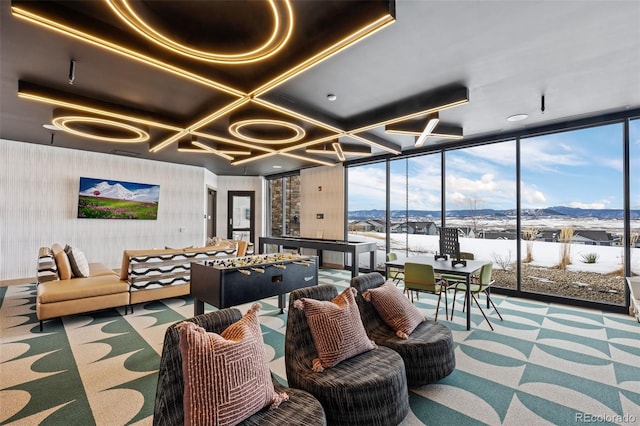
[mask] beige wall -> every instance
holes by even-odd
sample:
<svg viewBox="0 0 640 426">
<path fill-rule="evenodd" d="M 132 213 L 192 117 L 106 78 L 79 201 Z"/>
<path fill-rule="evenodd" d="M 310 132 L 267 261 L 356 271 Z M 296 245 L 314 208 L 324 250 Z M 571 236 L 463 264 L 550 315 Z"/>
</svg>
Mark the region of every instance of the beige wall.
<svg viewBox="0 0 640 426">
<path fill-rule="evenodd" d="M 300 219 L 301 228 L 300 232 L 302 237 L 333 239 L 341 240 L 345 237 L 344 233 L 345 191 L 344 186 L 345 172 L 341 164 L 333 167 L 318 167 L 301 170 L 300 177 L 300 204 L 301 208 Z M 343 265 L 343 253 L 324 252 L 324 264 Z M 324 219 L 318 219 L 317 214 L 322 214 Z"/>
<path fill-rule="evenodd" d="M 219 187 L 218 176 L 202 168 L 119 156 L 4 140 L 0 140 L 0 280 L 34 277 L 38 248 L 55 243 L 74 245 L 83 250 L 90 262 L 101 262 L 112 268 L 119 268 L 123 249 L 196 246 L 204 244 L 205 237 L 206 186 Z M 77 202 L 80 176 L 155 184 L 160 185 L 158 220 L 106 220 L 77 218 Z M 225 204 L 220 210 L 226 212 L 226 196 L 218 198 Z"/>
</svg>

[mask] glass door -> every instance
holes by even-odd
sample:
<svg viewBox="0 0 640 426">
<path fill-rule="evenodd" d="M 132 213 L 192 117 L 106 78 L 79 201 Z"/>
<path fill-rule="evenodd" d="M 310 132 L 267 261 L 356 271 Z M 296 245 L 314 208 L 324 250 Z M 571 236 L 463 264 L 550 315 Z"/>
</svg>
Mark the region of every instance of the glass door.
<svg viewBox="0 0 640 426">
<path fill-rule="evenodd" d="M 255 215 L 254 211 L 255 199 L 255 191 L 229 191 L 228 196 L 228 238 L 236 240 L 244 240 L 248 242 L 254 242 L 254 229 Z"/>
</svg>

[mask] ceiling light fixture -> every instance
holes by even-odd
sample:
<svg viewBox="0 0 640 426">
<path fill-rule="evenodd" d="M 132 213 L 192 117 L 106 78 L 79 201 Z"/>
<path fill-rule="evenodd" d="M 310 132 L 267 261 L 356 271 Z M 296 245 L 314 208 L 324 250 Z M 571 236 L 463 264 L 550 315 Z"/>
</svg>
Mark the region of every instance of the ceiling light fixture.
<svg viewBox="0 0 640 426">
<path fill-rule="evenodd" d="M 233 161 L 234 159 L 235 158 L 222 152 L 218 150 L 212 148 L 201 142 L 200 142 L 196 139 L 196 141 L 192 140 L 192 145 L 196 146 L 206 151 L 221 157 L 229 161 Z"/>
<path fill-rule="evenodd" d="M 245 150 L 234 150 L 221 148 L 218 144 L 210 142 L 207 140 L 200 140 L 197 135 L 192 135 L 191 140 L 189 141 L 179 141 L 178 147 L 178 151 L 183 152 L 192 152 L 201 153 L 205 151 L 217 154 L 225 154 L 228 156 L 241 155 L 239 156 L 247 155 L 251 155 L 251 151 Z M 202 145 L 206 146 L 206 148 L 200 146 Z"/>
<path fill-rule="evenodd" d="M 299 155 L 289 152 L 282 152 L 279 154 L 286 156 L 297 159 L 315 163 L 320 165 L 329 166 L 334 166 L 337 164 L 330 162 L 310 157 L 307 157 Z"/>
<path fill-rule="evenodd" d="M 332 102 L 336 100 L 337 98 L 338 97 L 334 94 L 328 94 L 327 96 L 327 100 Z"/>
<path fill-rule="evenodd" d="M 132 125 L 116 121 L 101 118 L 75 115 L 61 115 L 55 117 L 51 122 L 61 130 L 74 135 L 86 138 L 109 142 L 126 143 L 134 143 L 149 141 L 149 132 Z M 127 132 L 130 132 L 133 136 L 129 137 L 100 134 L 97 130 L 78 130 L 72 126 L 79 123 L 85 128 L 90 129 L 91 125 L 105 126 Z"/>
<path fill-rule="evenodd" d="M 266 118 L 261 118 L 259 119 L 254 119 L 240 120 L 230 124 L 228 129 L 230 133 L 240 139 L 252 142 L 266 144 L 273 144 L 278 145 L 292 143 L 301 140 L 305 135 L 305 130 L 301 127 L 293 123 L 287 122 L 282 120 L 278 120 Z M 287 138 L 280 137 L 276 137 L 272 139 L 264 138 L 259 138 L 243 133 L 241 130 L 253 126 L 269 126 L 282 127 L 293 131 L 293 135 Z"/>
<path fill-rule="evenodd" d="M 189 47 L 170 38 L 155 29 L 136 12 L 128 0 L 107 0 L 107 2 L 117 16 L 134 30 L 149 40 L 169 50 L 190 58 L 214 63 L 237 64 L 248 63 L 263 60 L 275 54 L 285 46 L 290 38 L 293 30 L 293 11 L 289 0 L 268 1 L 273 13 L 273 30 L 269 38 L 260 46 L 254 49 L 234 54 L 227 54 L 203 51 Z"/>
<path fill-rule="evenodd" d="M 315 154 L 334 154 L 335 152 L 336 151 L 327 149 L 327 144 L 324 144 L 312 147 L 307 147 L 305 148 L 305 152 Z"/>
<path fill-rule="evenodd" d="M 342 150 L 342 148 L 339 142 L 334 142 L 332 145 L 339 160 L 340 161 L 345 161 L 345 156 Z"/>
<path fill-rule="evenodd" d="M 522 113 L 521 114 L 517 114 L 509 116 L 506 120 L 510 122 L 515 122 L 524 120 L 528 118 L 528 114 Z"/>
<path fill-rule="evenodd" d="M 463 86 L 452 88 L 441 88 L 429 93 L 416 95 L 416 96 L 405 100 L 400 107 L 386 109 L 381 111 L 381 115 L 386 115 L 390 117 L 376 123 L 371 123 L 349 131 L 352 133 L 358 133 L 376 128 L 382 126 L 399 123 L 405 121 L 415 119 L 447 109 L 469 103 L 468 88 Z M 401 111 L 398 115 L 398 109 L 406 109 L 406 112 Z M 414 109 L 417 103 L 418 111 Z"/>
<path fill-rule="evenodd" d="M 148 56 L 144 54 L 127 48 L 60 23 L 43 16 L 28 11 L 12 5 L 12 13 L 17 17 L 70 37 L 72 37 L 91 44 L 122 55 L 142 63 L 153 66 L 183 78 L 205 85 L 235 96 L 244 96 L 242 92 L 220 83 L 209 79 L 197 74 L 190 72 Z"/>
<path fill-rule="evenodd" d="M 439 122 L 439 117 L 437 113 L 427 118 L 427 122 L 424 129 L 420 135 L 417 139 L 415 143 L 415 147 L 421 147 L 424 143 L 426 141 L 427 137 L 431 135 L 436 126 Z"/>
<path fill-rule="evenodd" d="M 259 96 L 276 87 L 315 65 L 346 48 L 351 46 L 394 22 L 395 18 L 391 15 L 385 14 L 378 19 L 362 27 L 310 58 L 293 67 L 282 74 L 253 91 L 249 94 L 255 97 Z"/>
<path fill-rule="evenodd" d="M 19 80 L 18 97 L 25 99 L 57 106 L 59 107 L 110 117 L 116 119 L 142 124 L 151 127 L 156 127 L 173 131 L 180 131 L 181 127 L 174 126 L 170 124 L 159 121 L 146 118 L 141 115 L 137 115 L 130 111 L 116 112 L 100 106 L 91 106 L 86 104 L 87 98 L 75 97 L 66 93 L 49 90 L 41 90 L 34 85 Z"/>
</svg>

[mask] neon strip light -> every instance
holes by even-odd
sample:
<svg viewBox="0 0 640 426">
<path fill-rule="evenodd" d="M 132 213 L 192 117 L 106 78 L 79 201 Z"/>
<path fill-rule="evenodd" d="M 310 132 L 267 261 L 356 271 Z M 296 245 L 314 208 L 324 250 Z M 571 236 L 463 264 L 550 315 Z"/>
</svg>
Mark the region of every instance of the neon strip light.
<svg viewBox="0 0 640 426">
<path fill-rule="evenodd" d="M 290 39 L 293 28 L 293 12 L 289 0 L 269 1 L 273 14 L 274 26 L 272 34 L 264 44 L 255 49 L 235 54 L 221 54 L 194 49 L 173 40 L 157 31 L 135 12 L 128 0 L 105 0 L 119 18 L 145 38 L 169 50 L 193 59 L 216 63 L 243 64 L 263 60 L 273 55 L 283 48 Z M 281 26 L 281 17 L 284 22 Z"/>
</svg>

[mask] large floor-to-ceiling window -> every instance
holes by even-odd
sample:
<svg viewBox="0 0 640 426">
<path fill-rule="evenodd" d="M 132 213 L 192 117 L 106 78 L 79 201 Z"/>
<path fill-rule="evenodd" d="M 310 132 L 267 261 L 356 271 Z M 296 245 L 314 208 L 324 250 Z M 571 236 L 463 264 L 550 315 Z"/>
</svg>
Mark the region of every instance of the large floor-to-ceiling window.
<svg viewBox="0 0 640 426">
<path fill-rule="evenodd" d="M 410 157 L 390 161 L 390 208 L 391 214 L 390 241 L 392 250 L 405 255 L 419 255 L 436 252 L 438 246 L 437 229 L 441 222 L 441 154 L 435 154 Z"/>
<path fill-rule="evenodd" d="M 348 234 L 350 240 L 363 241 L 373 241 L 377 243 L 378 252 L 376 258 L 380 262 L 385 259 L 386 245 L 386 233 L 387 209 L 386 205 L 387 183 L 386 162 L 378 162 L 350 169 L 348 179 Z M 376 268 L 384 268 L 381 263 Z M 362 255 L 361 263 L 364 259 Z"/>
<path fill-rule="evenodd" d="M 624 190 L 623 123 L 597 126 L 521 139 L 521 221 L 526 247 L 525 255 L 521 260 L 522 276 L 521 281 L 522 289 L 533 292 L 557 295 L 573 298 L 622 304 L 624 300 L 624 251 L 622 243 L 624 236 Z"/>
<path fill-rule="evenodd" d="M 489 137 L 463 142 L 456 146 L 426 148 L 423 154 L 382 159 L 377 163 L 349 164 L 348 181 L 349 233 L 362 233 L 366 230 L 379 239 L 389 237 L 378 246 L 405 256 L 437 252 L 437 228 L 442 225 L 459 227 L 461 251 L 471 251 L 477 259 L 493 261 L 496 287 L 522 295 L 623 309 L 626 303 L 625 275 L 640 273 L 640 167 L 640 119 L 630 120 L 627 135 L 624 114 L 612 115 L 607 121 L 601 118 L 570 123 L 514 133 L 512 139 L 493 140 Z M 374 220 L 384 221 L 388 215 L 389 229 L 372 224 Z M 628 163 L 624 153 L 628 138 Z M 389 210 L 382 212 L 388 199 Z M 444 205 L 445 217 L 440 217 Z"/>
<path fill-rule="evenodd" d="M 494 277 L 496 286 L 516 289 L 517 284 L 516 267 L 517 257 L 516 206 L 516 141 L 509 141 L 454 150 L 445 152 L 446 183 L 445 184 L 446 226 L 459 228 L 460 251 L 470 253 L 474 259 L 490 261 L 494 264 Z"/>
<path fill-rule="evenodd" d="M 630 247 L 629 270 L 629 275 L 640 275 L 640 176 L 640 119 L 630 120 L 629 129 L 629 181 L 630 195 L 629 199 L 630 209 L 630 222 L 629 243 Z"/>
</svg>

